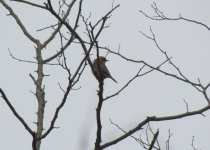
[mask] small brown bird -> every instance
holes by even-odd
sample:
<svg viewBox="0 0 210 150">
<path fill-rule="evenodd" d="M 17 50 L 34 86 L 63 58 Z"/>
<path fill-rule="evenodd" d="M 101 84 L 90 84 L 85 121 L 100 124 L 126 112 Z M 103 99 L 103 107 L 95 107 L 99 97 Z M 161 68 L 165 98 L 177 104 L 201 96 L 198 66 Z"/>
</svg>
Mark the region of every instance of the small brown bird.
<svg viewBox="0 0 210 150">
<path fill-rule="evenodd" d="M 93 68 L 92 72 L 96 78 L 98 80 L 102 79 L 103 80 L 107 78 L 111 78 L 113 81 L 117 83 L 117 82 L 111 75 L 105 64 L 108 60 L 104 57 L 103 56 L 99 56 L 101 57 L 95 59 L 93 62 Z M 100 77 L 101 75 L 101 79 Z"/>
</svg>

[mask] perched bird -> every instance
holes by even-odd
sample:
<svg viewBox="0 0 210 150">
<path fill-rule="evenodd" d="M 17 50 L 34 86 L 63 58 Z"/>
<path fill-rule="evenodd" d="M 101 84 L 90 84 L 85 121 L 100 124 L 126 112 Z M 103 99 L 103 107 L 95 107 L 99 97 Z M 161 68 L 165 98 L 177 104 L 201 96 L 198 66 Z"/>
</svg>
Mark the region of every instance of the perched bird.
<svg viewBox="0 0 210 150">
<path fill-rule="evenodd" d="M 99 56 L 101 57 L 95 59 L 93 62 L 93 68 L 92 72 L 98 81 L 99 80 L 103 80 L 107 78 L 111 78 L 113 81 L 117 83 L 117 82 L 111 75 L 105 64 L 108 60 L 104 57 L 103 56 Z"/>
</svg>

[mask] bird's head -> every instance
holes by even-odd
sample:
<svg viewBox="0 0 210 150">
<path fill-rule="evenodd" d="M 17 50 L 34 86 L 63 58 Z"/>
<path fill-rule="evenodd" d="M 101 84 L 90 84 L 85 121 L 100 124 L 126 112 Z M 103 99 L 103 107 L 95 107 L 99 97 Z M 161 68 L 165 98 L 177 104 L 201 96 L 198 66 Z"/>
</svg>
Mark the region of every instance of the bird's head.
<svg viewBox="0 0 210 150">
<path fill-rule="evenodd" d="M 105 62 L 109 61 L 103 56 L 101 56 L 98 58 L 99 62 L 107 63 Z"/>
</svg>

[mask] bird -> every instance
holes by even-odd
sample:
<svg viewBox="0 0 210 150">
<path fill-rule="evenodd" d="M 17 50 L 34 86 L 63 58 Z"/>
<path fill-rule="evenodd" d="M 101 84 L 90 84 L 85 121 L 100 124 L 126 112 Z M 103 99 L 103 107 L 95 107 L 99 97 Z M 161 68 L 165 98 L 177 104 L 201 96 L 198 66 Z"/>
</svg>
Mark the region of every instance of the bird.
<svg viewBox="0 0 210 150">
<path fill-rule="evenodd" d="M 117 83 L 117 82 L 111 75 L 108 69 L 105 64 L 108 60 L 103 56 L 100 56 L 94 60 L 92 64 L 92 68 L 93 66 L 92 71 L 93 75 L 97 78 L 96 79 L 100 81 L 101 80 L 105 80 L 103 79 L 109 78 L 113 80 L 113 81 Z"/>
</svg>

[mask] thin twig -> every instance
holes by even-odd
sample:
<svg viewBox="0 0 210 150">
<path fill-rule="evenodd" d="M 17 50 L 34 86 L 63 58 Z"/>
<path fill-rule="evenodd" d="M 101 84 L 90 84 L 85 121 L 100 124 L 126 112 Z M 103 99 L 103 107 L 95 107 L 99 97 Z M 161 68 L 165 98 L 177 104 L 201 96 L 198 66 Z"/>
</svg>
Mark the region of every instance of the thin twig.
<svg viewBox="0 0 210 150">
<path fill-rule="evenodd" d="M 207 25 L 201 22 L 194 20 L 183 17 L 182 16 L 179 12 L 179 17 L 175 18 L 172 18 L 165 16 L 163 12 L 158 9 L 160 8 L 158 8 L 156 3 L 154 1 L 153 5 L 150 6 L 152 7 L 154 11 L 157 16 L 150 16 L 143 11 L 141 10 L 138 11 L 145 16 L 147 18 L 151 19 L 151 20 L 166 21 L 173 21 L 182 20 L 193 23 L 200 25 L 207 29 L 209 31 L 210 31 L 210 27 Z"/>
<path fill-rule="evenodd" d="M 171 130 L 169 128 L 168 134 L 168 138 L 166 142 L 166 150 L 170 150 L 170 140 L 173 134 L 169 131 Z"/>
</svg>

